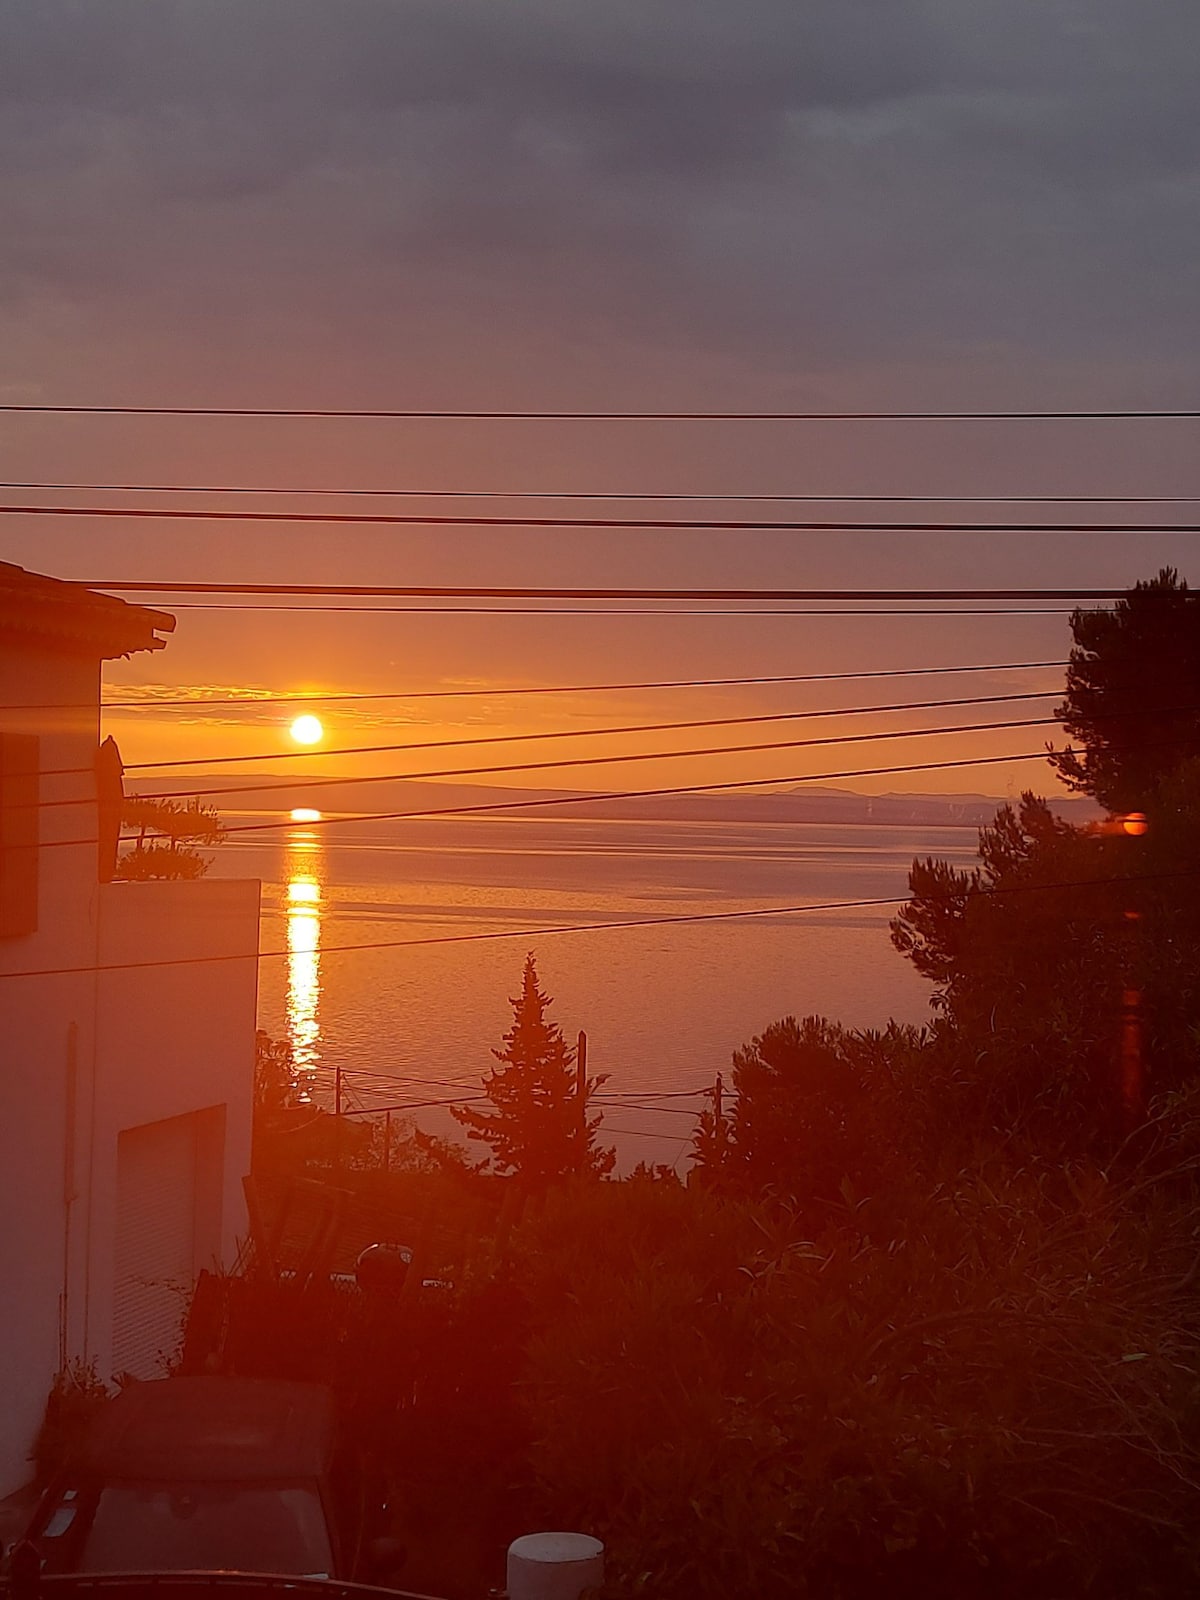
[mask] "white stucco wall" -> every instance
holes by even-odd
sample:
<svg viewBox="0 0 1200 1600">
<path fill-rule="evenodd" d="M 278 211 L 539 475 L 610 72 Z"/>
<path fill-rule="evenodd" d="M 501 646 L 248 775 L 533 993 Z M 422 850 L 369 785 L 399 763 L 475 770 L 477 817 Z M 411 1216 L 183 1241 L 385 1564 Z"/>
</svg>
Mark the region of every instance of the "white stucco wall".
<svg viewBox="0 0 1200 1600">
<path fill-rule="evenodd" d="M 70 1268 L 65 1258 L 67 1207 L 65 1199 L 69 1062 L 86 1063 L 93 1052 L 94 976 L 69 971 L 30 979 L 0 977 L 0 1280 L 5 1290 L 5 1315 L 0 1320 L 0 1492 L 7 1492 L 29 1478 L 27 1456 L 60 1355 L 60 1299 Z M 94 765 L 98 736 L 99 662 L 94 659 L 0 642 L 0 729 L 39 735 L 40 800 L 80 799 L 84 805 L 43 806 L 39 814 L 39 926 L 33 935 L 0 939 L 0 973 L 89 966 L 95 959 L 99 889 L 95 843 L 61 844 L 57 841 L 94 839 L 96 832 Z"/>
<path fill-rule="evenodd" d="M 92 1360 L 106 1379 L 111 1353 L 116 1150 L 121 1130 L 215 1106 L 225 1106 L 221 1179 L 221 1239 L 227 1263 L 244 1224 L 241 1180 L 249 1165 L 256 993 L 259 885 L 230 880 L 104 885 L 98 884 L 94 764 L 98 740 L 99 662 L 42 649 L 23 641 L 0 644 L 0 730 L 40 735 L 39 926 L 33 935 L 0 939 L 0 1280 L 5 1292 L 5 1314 L 0 1320 L 0 1496 L 29 1480 L 28 1456 L 54 1374 L 66 1358 Z M 178 966 L 134 966 L 179 959 Z M 191 962 L 193 956 L 234 958 Z"/>
<path fill-rule="evenodd" d="M 131 964 L 124 970 L 102 970 L 97 994 L 95 1167 L 90 1200 L 92 1238 L 90 1292 L 83 1313 L 82 1339 L 101 1376 L 112 1376 L 112 1247 L 115 1213 L 117 1141 L 121 1131 L 210 1107 L 225 1106 L 223 1168 L 220 1175 L 222 1263 L 231 1265 L 246 1228 L 242 1179 L 249 1170 L 256 1016 L 259 885 L 257 881 L 206 879 L 190 882 L 112 883 L 100 891 L 99 956 L 101 969 Z M 147 961 L 181 963 L 147 968 L 135 964 Z"/>
</svg>

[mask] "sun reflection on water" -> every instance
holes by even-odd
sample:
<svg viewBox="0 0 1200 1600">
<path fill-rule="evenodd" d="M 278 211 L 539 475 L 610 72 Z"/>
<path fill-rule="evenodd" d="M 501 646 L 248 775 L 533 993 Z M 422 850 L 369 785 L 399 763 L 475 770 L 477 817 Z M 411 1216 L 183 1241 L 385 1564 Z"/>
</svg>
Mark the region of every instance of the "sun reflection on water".
<svg viewBox="0 0 1200 1600">
<path fill-rule="evenodd" d="M 286 869 L 285 904 L 287 927 L 287 1025 L 294 1061 L 302 1082 L 308 1079 L 307 1095 L 314 1086 L 321 1060 L 320 1000 L 321 996 L 320 955 L 323 855 L 317 834 L 295 829 L 288 838 Z"/>
</svg>

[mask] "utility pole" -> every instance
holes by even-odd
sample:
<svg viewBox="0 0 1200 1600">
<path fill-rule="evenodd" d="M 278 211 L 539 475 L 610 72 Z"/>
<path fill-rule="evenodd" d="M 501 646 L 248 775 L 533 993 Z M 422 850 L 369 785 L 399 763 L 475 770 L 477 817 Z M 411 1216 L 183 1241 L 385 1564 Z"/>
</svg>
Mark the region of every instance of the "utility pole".
<svg viewBox="0 0 1200 1600">
<path fill-rule="evenodd" d="M 385 1115 L 383 1162 L 383 1170 L 386 1175 L 390 1170 L 391 1115 L 389 1110 Z"/>
<path fill-rule="evenodd" d="M 343 1111 L 343 1073 L 342 1068 L 339 1063 L 335 1068 L 335 1165 L 339 1170 L 342 1165 L 343 1143 L 343 1129 L 342 1125 Z"/>
<path fill-rule="evenodd" d="M 723 1076 L 719 1071 L 715 1076 L 713 1095 L 714 1118 L 713 1123 L 714 1146 L 719 1160 L 724 1160 L 726 1148 L 726 1129 L 724 1117 Z"/>
</svg>

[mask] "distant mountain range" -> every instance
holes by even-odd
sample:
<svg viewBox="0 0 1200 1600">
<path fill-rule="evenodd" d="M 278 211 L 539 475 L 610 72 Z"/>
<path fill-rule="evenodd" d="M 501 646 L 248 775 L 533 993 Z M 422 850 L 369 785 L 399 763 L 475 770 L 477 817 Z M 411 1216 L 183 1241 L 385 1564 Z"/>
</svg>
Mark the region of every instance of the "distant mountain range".
<svg viewBox="0 0 1200 1600">
<path fill-rule="evenodd" d="M 979 827 L 990 822 L 1005 798 L 976 793 L 942 794 L 889 793 L 874 797 L 843 788 L 805 786 L 765 793 L 727 792 L 620 800 L 592 798 L 579 791 L 510 789 L 500 787 L 421 782 L 399 783 L 367 779 L 324 787 L 301 779 L 285 783 L 266 778 L 261 787 L 234 794 L 212 793 L 211 802 L 223 811 L 275 813 L 309 807 L 330 813 L 426 812 L 445 808 L 500 807 L 519 815 L 524 802 L 538 802 L 538 814 L 545 817 L 566 816 L 702 822 L 738 822 Z M 229 775 L 126 781 L 127 792 L 207 793 L 264 777 L 260 772 L 233 777 Z M 1078 824 L 1100 815 L 1099 809 L 1086 797 L 1051 796 L 1050 805 L 1057 815 Z"/>
</svg>

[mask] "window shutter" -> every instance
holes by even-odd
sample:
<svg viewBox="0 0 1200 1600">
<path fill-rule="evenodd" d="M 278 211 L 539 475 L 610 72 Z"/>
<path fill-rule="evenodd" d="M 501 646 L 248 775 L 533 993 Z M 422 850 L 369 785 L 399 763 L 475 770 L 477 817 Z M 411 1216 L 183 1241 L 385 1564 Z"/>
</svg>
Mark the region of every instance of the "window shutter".
<svg viewBox="0 0 1200 1600">
<path fill-rule="evenodd" d="M 38 931 L 39 743 L 36 735 L 0 732 L 0 938 L 24 936 Z"/>
</svg>

